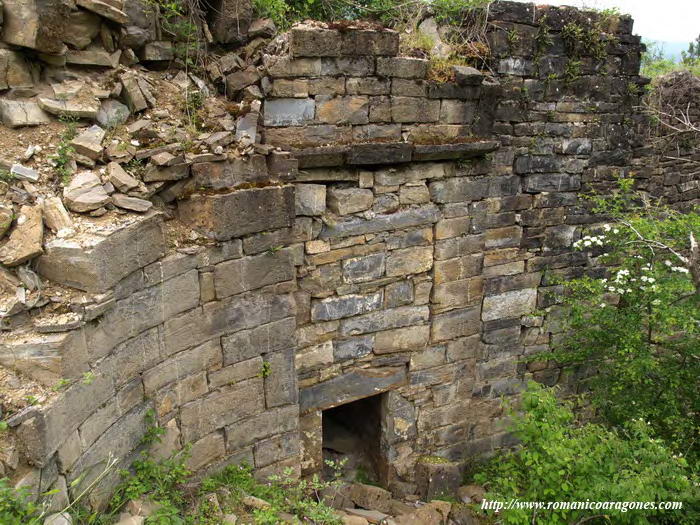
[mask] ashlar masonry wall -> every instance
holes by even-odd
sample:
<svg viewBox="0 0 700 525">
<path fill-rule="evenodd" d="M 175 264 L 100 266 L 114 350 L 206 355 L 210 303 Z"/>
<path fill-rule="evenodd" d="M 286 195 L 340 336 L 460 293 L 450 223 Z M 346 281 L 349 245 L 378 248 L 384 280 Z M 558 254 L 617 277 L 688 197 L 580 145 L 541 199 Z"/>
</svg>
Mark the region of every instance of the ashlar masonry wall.
<svg viewBox="0 0 700 525">
<path fill-rule="evenodd" d="M 528 378 L 576 389 L 577 376 L 564 373 L 545 357 L 562 332 L 555 279 L 600 273 L 594 258 L 570 248 L 583 229 L 600 222 L 578 198 L 582 190 L 610 188 L 620 170 L 634 170 L 641 188 L 672 195 L 674 203 L 697 203 L 698 176 L 688 172 L 671 177 L 633 131 L 642 119 L 634 110 L 644 80 L 638 76 L 641 45 L 629 18 L 500 1 L 492 7 L 486 36 L 492 48 L 491 75 L 461 66 L 450 83 L 428 81 L 429 61 L 398 56 L 398 35 L 392 31 L 301 26 L 291 30 L 288 54 L 267 57 L 263 81 L 265 95 L 260 124 L 264 142 L 248 160 L 203 159 L 192 166 L 194 185 L 178 202 L 178 218 L 166 222 L 159 212 L 127 220 L 115 235 L 51 244 L 37 265 L 42 275 L 87 293 L 80 326 L 56 334 L 18 328 L 0 343 L 0 362 L 48 386 L 62 379 L 76 380 L 46 406 L 30 408 L 10 421 L 22 460 L 15 463 L 17 475 L 42 486 L 64 488 L 83 473 L 89 473 L 76 490 L 98 474 L 110 453 L 126 467 L 140 450 L 149 408 L 168 432 L 153 453 L 162 455 L 192 443 L 191 468 L 203 474 L 233 462 L 248 461 L 261 477 L 289 466 L 301 476 L 321 469 L 322 410 L 381 393 L 381 479 L 400 495 L 415 492 L 415 463 L 424 454 L 465 462 L 513 443 L 501 410 L 501 396 L 518 395 Z M 166 253 L 173 225 L 191 227 L 213 241 Z M 596 30 L 604 46 L 572 47 L 567 35 L 570 24 Z M 102 503 L 117 478 L 112 475 L 92 500 Z M 524 365 L 521 357 L 541 353 L 543 359 Z"/>
</svg>

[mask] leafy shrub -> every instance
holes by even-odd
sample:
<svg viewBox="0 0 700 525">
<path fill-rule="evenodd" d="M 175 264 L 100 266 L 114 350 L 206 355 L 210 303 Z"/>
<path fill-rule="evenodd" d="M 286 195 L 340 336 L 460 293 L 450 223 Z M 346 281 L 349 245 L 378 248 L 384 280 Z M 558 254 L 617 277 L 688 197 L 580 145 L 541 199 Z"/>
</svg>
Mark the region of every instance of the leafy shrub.
<svg viewBox="0 0 700 525">
<path fill-rule="evenodd" d="M 647 510 L 605 511 L 609 516 L 605 523 L 642 525 L 652 523 L 692 524 L 699 519 L 697 478 L 692 475 L 685 459 L 674 455 L 660 439 L 655 439 L 648 424 L 641 420 L 633 420 L 620 431 L 610 430 L 599 424 L 576 425 L 571 404 L 557 400 L 553 391 L 532 382 L 522 397 L 522 415 L 511 412 L 514 433 L 522 441 L 522 447 L 492 460 L 473 478 L 487 489 L 486 500 L 553 501 L 575 502 L 598 501 L 683 501 L 683 511 L 651 511 Z M 497 523 L 520 525 L 535 523 L 543 525 L 582 522 L 602 512 L 589 510 L 539 510 L 514 509 L 499 511 Z"/>
<path fill-rule="evenodd" d="M 611 223 L 593 229 L 574 246 L 586 252 L 611 269 L 603 276 L 586 277 L 565 283 L 564 303 L 566 307 L 568 336 L 560 342 L 552 358 L 569 365 L 594 367 L 596 373 L 589 379 L 594 407 L 613 425 L 622 425 L 631 419 L 643 419 L 649 422 L 655 433 L 666 441 L 675 452 L 689 456 L 689 461 L 697 465 L 700 453 L 700 294 L 691 275 L 694 264 L 688 257 L 691 234 L 700 239 L 700 216 L 697 211 L 680 213 L 659 205 L 646 204 L 631 191 L 632 179 L 620 179 L 621 190 L 613 195 L 594 198 L 593 210 L 609 215 Z"/>
</svg>

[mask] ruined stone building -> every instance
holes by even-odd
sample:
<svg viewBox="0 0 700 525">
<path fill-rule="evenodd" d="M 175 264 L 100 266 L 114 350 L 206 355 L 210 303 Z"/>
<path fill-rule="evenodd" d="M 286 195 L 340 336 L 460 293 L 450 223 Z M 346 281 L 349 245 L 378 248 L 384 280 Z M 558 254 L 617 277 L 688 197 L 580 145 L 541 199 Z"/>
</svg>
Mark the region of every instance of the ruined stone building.
<svg viewBox="0 0 700 525">
<path fill-rule="evenodd" d="M 641 45 L 630 18 L 503 1 L 492 5 L 485 36 L 492 52 L 484 68 L 456 67 L 446 83 L 429 79 L 429 59 L 400 56 L 398 32 L 370 27 L 299 25 L 277 41 L 258 24 L 231 37 L 223 20 L 213 20 L 218 41 L 246 45 L 247 52 L 224 56 L 206 72 L 235 101 L 246 100 L 246 112 L 226 114 L 234 125 L 196 138 L 199 150 L 177 134 L 169 140 L 147 134 L 150 125 L 169 116 L 157 113 L 159 92 L 135 63 L 156 64 L 172 59 L 172 48 L 127 1 L 123 9 L 95 0 L 78 0 L 79 10 L 63 14 L 69 21 L 103 19 L 103 24 L 83 48 L 58 30 L 11 38 L 19 13 L 6 11 L 15 1 L 5 0 L 4 42 L 0 57 L 8 65 L 0 83 L 10 90 L 0 101 L 5 133 L 20 133 L 28 123 L 49 126 L 50 114 L 69 113 L 88 120 L 126 108 L 130 136 L 97 134 L 97 153 L 89 137 L 74 147 L 86 163 L 59 193 L 72 215 L 47 194 L 31 195 L 33 181 L 20 176 L 0 187 L 0 202 L 25 217 L 0 240 L 4 293 L 15 299 L 17 286 L 37 295 L 19 274 L 27 262 L 46 290 L 41 301 L 3 303 L 0 365 L 47 392 L 44 402 L 29 406 L 9 417 L 11 452 L 2 457 L 6 476 L 61 490 L 85 473 L 84 484 L 99 473 L 110 454 L 125 468 L 138 455 L 150 412 L 167 431 L 163 446 L 173 449 L 192 443 L 191 469 L 203 474 L 234 462 L 249 462 L 261 477 L 290 466 L 299 476 L 322 471 L 324 445 L 341 438 L 362 443 L 375 478 L 400 495 L 415 491 L 415 462 L 426 454 L 464 463 L 511 444 L 500 398 L 518 394 L 528 379 L 575 390 L 577 378 L 545 358 L 562 331 L 556 281 L 597 271 L 586 253 L 571 249 L 585 228 L 600 222 L 579 197 L 585 190 L 609 191 L 619 174 L 634 175 L 641 188 L 680 207 L 698 204 L 700 178 L 677 163 L 664 161 L 644 141 L 644 116 L 636 109 L 645 81 L 639 75 Z M 82 98 L 72 98 L 70 74 L 60 79 L 56 69 L 97 68 L 115 82 Z M 603 46 L 573 48 L 563 29 L 572 22 L 604 33 Z M 31 92 L 41 81 L 41 70 L 54 80 L 54 95 Z M 99 503 L 118 479 L 116 472 L 92 498 Z M 128 172 L 133 157 L 146 166 L 137 176 Z M 523 364 L 522 357 L 543 352 L 541 361 Z M 18 179 L 31 185 L 13 191 Z"/>
</svg>

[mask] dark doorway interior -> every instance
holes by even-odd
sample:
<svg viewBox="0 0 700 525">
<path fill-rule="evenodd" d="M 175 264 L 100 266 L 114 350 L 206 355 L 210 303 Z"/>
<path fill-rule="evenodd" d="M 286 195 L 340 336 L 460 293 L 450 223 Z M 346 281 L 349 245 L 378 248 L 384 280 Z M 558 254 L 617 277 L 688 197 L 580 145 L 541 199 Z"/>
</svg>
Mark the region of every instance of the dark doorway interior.
<svg viewBox="0 0 700 525">
<path fill-rule="evenodd" d="M 346 459 L 341 475 L 344 479 L 366 483 L 376 483 L 381 481 L 382 461 L 380 442 L 381 428 L 381 395 L 376 395 L 323 411 L 322 417 L 324 472 L 327 478 L 333 475 L 333 470 L 324 462 L 331 460 L 337 463 Z"/>
</svg>

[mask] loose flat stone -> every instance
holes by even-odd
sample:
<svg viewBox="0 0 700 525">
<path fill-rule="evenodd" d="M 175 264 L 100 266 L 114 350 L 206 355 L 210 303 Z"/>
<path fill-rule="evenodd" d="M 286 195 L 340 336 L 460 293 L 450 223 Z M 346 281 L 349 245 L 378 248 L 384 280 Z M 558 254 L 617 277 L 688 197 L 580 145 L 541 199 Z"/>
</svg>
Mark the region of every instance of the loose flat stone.
<svg viewBox="0 0 700 525">
<path fill-rule="evenodd" d="M 37 103 L 33 102 L 28 102 L 8 100 L 0 100 L 0 115 L 4 124 L 9 127 L 34 126 L 44 124 L 50 122 L 50 117 L 41 109 Z"/>
<path fill-rule="evenodd" d="M 47 112 L 56 115 L 66 115 L 80 118 L 95 119 L 100 108 L 100 103 L 97 98 L 86 100 L 82 99 L 60 100 L 44 97 L 40 97 L 38 102 L 40 107 Z"/>
<path fill-rule="evenodd" d="M 391 516 L 378 511 L 358 509 L 345 508 L 344 511 L 352 516 L 357 516 L 363 518 L 368 522 L 372 524 L 379 524 Z"/>
<path fill-rule="evenodd" d="M 104 129 L 97 125 L 93 125 L 82 132 L 70 142 L 77 153 L 85 156 L 93 160 L 98 160 L 101 156 L 103 151 L 102 142 L 106 133 Z"/>
<path fill-rule="evenodd" d="M 62 230 L 73 228 L 73 222 L 69 214 L 65 208 L 62 201 L 59 197 L 49 197 L 43 201 L 43 219 L 46 226 L 54 232 Z"/>
<path fill-rule="evenodd" d="M 119 193 L 114 193 L 112 196 L 112 201 L 114 205 L 121 208 L 143 213 L 149 210 L 154 205 L 150 201 L 129 196 Z"/>
<path fill-rule="evenodd" d="M 9 172 L 17 178 L 17 179 L 30 181 L 35 182 L 39 180 L 39 173 L 35 170 L 31 168 L 24 166 L 20 164 L 13 164 Z"/>
<path fill-rule="evenodd" d="M 127 192 L 136 188 L 139 186 L 139 181 L 126 172 L 121 166 L 121 165 L 115 162 L 111 162 L 106 168 L 107 178 L 108 181 L 113 184 L 116 189 L 122 192 Z"/>
<path fill-rule="evenodd" d="M 88 171 L 76 174 L 68 185 L 64 190 L 64 200 L 69 209 L 82 213 L 98 209 L 110 202 L 111 198 L 104 189 L 100 180 L 94 173 Z"/>
<path fill-rule="evenodd" d="M 113 99 L 102 100 L 100 109 L 96 117 L 99 124 L 105 128 L 113 128 L 124 123 L 129 119 L 130 112 L 129 108 L 125 105 L 118 101 Z"/>
<path fill-rule="evenodd" d="M 89 11 L 91 11 L 103 17 L 113 21 L 119 24 L 125 24 L 129 21 L 129 17 L 125 12 L 110 4 L 99 0 L 77 0 L 75 4 Z"/>
<path fill-rule="evenodd" d="M 43 239 L 43 226 L 41 206 L 23 206 L 17 219 L 15 228 L 10 235 L 9 239 L 0 249 L 0 262 L 7 266 L 15 266 L 23 263 L 43 253 L 42 243 Z"/>
<path fill-rule="evenodd" d="M 495 150 L 500 147 L 500 143 L 496 141 L 482 141 L 468 143 L 427 145 L 414 145 L 413 160 L 418 161 L 446 160 L 453 159 L 468 158 L 482 156 Z"/>
<path fill-rule="evenodd" d="M 70 64 L 99 67 L 116 68 L 119 63 L 119 59 L 121 55 L 121 50 L 110 53 L 102 49 L 87 49 L 83 50 L 69 51 L 66 56 L 66 62 Z"/>
</svg>

